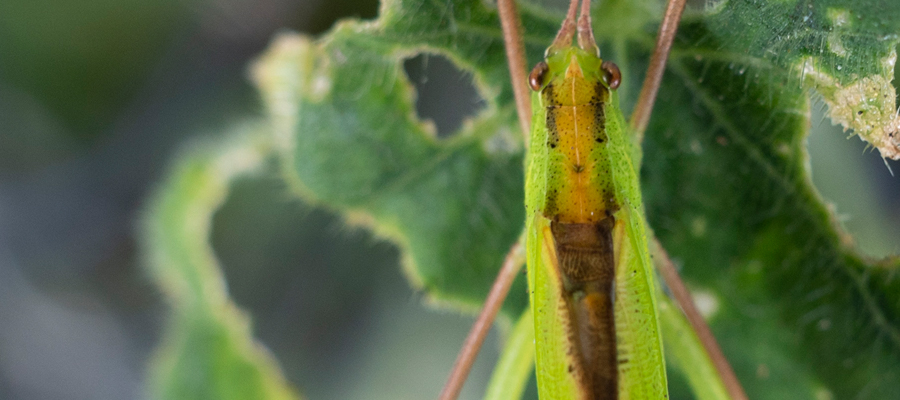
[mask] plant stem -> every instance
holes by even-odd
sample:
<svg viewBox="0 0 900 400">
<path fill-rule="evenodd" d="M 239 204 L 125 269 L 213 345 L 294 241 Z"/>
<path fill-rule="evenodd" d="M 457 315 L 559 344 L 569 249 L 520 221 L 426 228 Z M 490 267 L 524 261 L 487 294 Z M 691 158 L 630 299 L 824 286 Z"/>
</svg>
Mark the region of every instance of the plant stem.
<svg viewBox="0 0 900 400">
<path fill-rule="evenodd" d="M 686 0 L 669 0 L 666 9 L 657 37 L 657 41 L 640 94 L 631 118 L 631 125 L 637 137 L 636 143 L 641 143 L 650 118 L 654 103 L 660 86 L 666 63 L 685 5 Z"/>
<path fill-rule="evenodd" d="M 521 33 L 521 25 L 514 0 L 497 0 L 498 8 L 512 83 L 518 117 L 526 148 L 528 147 L 530 135 L 530 122 L 531 114 L 528 88 L 526 84 L 526 60 L 524 46 Z"/>
<path fill-rule="evenodd" d="M 693 300 L 674 267 L 672 261 L 658 240 L 654 239 L 655 252 L 658 257 L 657 268 L 673 295 L 713 362 L 732 400 L 747 400 L 746 394 L 705 321 L 695 306 Z M 631 119 L 631 125 L 637 136 L 637 144 L 642 142 L 661 82 L 668 56 L 687 0 L 669 0 L 657 37 L 657 41 L 637 103 Z"/>
<path fill-rule="evenodd" d="M 439 397 L 440 400 L 453 400 L 457 398 L 494 320 L 504 301 L 524 261 L 523 247 L 520 241 L 513 245 L 507 254 L 500 271 L 489 293 L 482 310 L 472 327 L 464 343 L 447 381 Z"/>
<path fill-rule="evenodd" d="M 672 295 L 676 302 L 681 308 L 688 321 L 696 333 L 714 365 L 732 400 L 747 400 L 748 398 L 727 359 L 722 352 L 714 336 L 702 316 L 696 308 L 689 292 L 674 267 L 673 263 L 659 241 L 654 238 L 653 245 L 657 260 L 656 265 Z"/>
<path fill-rule="evenodd" d="M 439 397 L 440 400 L 452 400 L 457 398 L 487 334 L 514 280 L 524 261 L 523 247 L 520 239 L 508 252 L 500 271 L 489 293 L 484 306 L 465 341 L 446 383 Z M 517 113 L 525 147 L 529 146 L 531 114 L 528 89 L 526 82 L 525 52 L 521 32 L 521 25 L 514 0 L 498 0 L 498 9 L 515 100 Z"/>
</svg>

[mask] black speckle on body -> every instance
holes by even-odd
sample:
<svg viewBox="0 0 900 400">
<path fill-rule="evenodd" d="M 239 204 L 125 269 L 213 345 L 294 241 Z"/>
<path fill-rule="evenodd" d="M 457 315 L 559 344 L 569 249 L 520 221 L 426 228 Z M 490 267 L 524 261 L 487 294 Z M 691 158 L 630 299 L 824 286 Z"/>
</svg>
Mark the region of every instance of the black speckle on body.
<svg viewBox="0 0 900 400">
<path fill-rule="evenodd" d="M 546 111 L 546 125 L 548 132 L 547 144 L 551 148 L 556 148 L 559 142 L 559 134 L 557 124 L 557 108 L 548 104 Z M 543 99 L 553 99 L 554 84 L 548 84 L 542 93 Z"/>
</svg>

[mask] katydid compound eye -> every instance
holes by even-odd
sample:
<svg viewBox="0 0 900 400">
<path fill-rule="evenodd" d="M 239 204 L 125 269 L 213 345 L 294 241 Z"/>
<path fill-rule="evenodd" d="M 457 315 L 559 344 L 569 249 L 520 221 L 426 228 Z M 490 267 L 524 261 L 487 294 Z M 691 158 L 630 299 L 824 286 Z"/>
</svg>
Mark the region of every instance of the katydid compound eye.
<svg viewBox="0 0 900 400">
<path fill-rule="evenodd" d="M 621 82 L 621 73 L 619 69 L 615 63 L 609 61 L 605 61 L 601 65 L 601 69 L 604 71 L 604 75 L 607 83 L 610 89 L 614 89 L 618 88 Z"/>
<path fill-rule="evenodd" d="M 534 68 L 529 75 L 528 80 L 530 87 L 535 91 L 539 91 L 542 87 L 544 83 L 544 79 L 547 72 L 549 68 L 545 61 L 540 61 Z"/>
</svg>

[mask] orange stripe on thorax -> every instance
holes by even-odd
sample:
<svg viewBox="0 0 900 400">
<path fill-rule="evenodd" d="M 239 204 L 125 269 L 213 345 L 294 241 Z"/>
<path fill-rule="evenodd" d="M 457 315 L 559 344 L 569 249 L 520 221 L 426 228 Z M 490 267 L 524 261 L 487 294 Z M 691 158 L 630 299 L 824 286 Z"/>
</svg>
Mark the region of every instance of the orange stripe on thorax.
<svg viewBox="0 0 900 400">
<path fill-rule="evenodd" d="M 599 188 L 593 187 L 592 179 L 598 172 L 598 160 L 590 158 L 597 144 L 595 131 L 602 128 L 596 120 L 597 108 L 603 105 L 597 102 L 597 86 L 585 79 L 579 65 L 573 60 L 566 71 L 565 78 L 555 85 L 548 103 L 548 112 L 555 113 L 555 133 L 559 139 L 554 149 L 564 155 L 563 165 L 556 165 L 557 172 L 563 177 L 555 194 L 555 206 L 554 215 L 560 222 L 579 223 L 596 222 L 604 218 L 607 205 L 606 197 Z"/>
</svg>

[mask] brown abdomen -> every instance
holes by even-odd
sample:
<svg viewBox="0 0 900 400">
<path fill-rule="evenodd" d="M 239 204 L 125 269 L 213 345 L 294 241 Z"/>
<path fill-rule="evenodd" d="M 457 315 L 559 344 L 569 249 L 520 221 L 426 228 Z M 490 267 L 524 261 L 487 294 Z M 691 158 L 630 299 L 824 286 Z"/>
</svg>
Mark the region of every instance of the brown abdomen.
<svg viewBox="0 0 900 400">
<path fill-rule="evenodd" d="M 573 363 L 570 367 L 583 391 L 588 394 L 587 398 L 597 400 L 613 400 L 618 398 L 617 359 L 614 314 L 614 288 L 615 270 L 612 237 L 614 219 L 610 216 L 596 223 L 563 223 L 556 221 L 551 222 L 551 229 L 556 245 L 559 270 L 563 283 L 562 292 L 568 313 L 568 335 L 572 346 L 569 350 Z"/>
</svg>

